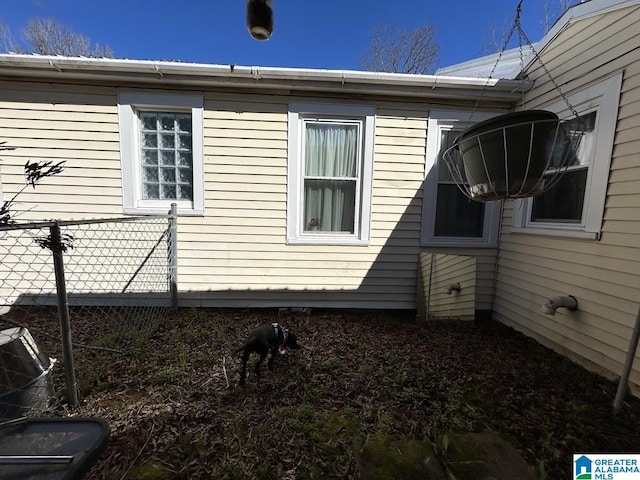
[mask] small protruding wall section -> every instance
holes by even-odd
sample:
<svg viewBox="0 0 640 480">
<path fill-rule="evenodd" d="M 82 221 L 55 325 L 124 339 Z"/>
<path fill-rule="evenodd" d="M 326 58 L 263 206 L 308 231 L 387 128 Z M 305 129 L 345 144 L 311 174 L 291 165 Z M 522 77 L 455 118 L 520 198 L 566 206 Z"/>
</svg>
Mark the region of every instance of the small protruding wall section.
<svg viewBox="0 0 640 480">
<path fill-rule="evenodd" d="M 467 320 L 475 319 L 477 279 L 476 258 L 472 256 L 441 254 L 422 252 L 419 258 L 420 283 L 418 293 L 419 316 L 423 319 L 432 319 L 453 318 Z"/>
</svg>

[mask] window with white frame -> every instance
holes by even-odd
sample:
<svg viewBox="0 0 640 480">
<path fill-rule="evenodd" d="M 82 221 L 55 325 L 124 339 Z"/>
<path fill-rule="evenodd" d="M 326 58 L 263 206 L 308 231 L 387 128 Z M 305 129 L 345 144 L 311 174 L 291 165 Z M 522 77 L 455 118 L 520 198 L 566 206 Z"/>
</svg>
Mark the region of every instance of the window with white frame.
<svg viewBox="0 0 640 480">
<path fill-rule="evenodd" d="M 571 163 L 552 187 L 540 196 L 518 200 L 514 203 L 513 227 L 516 232 L 536 233 L 584 238 L 598 238 L 601 230 L 617 118 L 622 75 L 620 74 L 581 90 L 567 98 L 577 114 L 570 112 L 565 101 L 559 101 L 545 108 L 556 113 L 565 120 L 566 127 L 581 134 L 580 139 Z M 553 176 L 555 172 L 552 164 L 545 175 Z"/>
<path fill-rule="evenodd" d="M 423 215 L 421 241 L 423 245 L 434 246 L 496 246 L 501 202 L 489 202 L 483 203 L 472 200 L 463 194 L 450 173 L 442 155 L 458 136 L 474 122 L 485 120 L 494 115 L 485 112 L 441 111 L 430 111 L 428 125 L 426 162 L 426 174 L 423 198 Z"/>
<path fill-rule="evenodd" d="M 167 213 L 172 203 L 176 203 L 180 214 L 202 214 L 204 210 L 203 168 L 203 100 L 201 96 L 192 95 L 132 93 L 121 93 L 118 98 L 118 105 L 123 183 L 123 196 L 124 212 L 128 214 L 148 214 Z"/>
<path fill-rule="evenodd" d="M 315 244 L 350 244 L 367 245 L 369 240 L 375 109 L 369 106 L 291 103 L 289 109 L 287 242 L 292 243 Z"/>
</svg>

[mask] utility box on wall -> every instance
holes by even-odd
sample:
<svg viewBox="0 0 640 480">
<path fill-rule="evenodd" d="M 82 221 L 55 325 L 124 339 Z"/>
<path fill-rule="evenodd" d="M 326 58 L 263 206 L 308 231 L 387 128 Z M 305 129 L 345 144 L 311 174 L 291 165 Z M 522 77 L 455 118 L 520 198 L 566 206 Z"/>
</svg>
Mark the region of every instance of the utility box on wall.
<svg viewBox="0 0 640 480">
<path fill-rule="evenodd" d="M 474 320 L 476 310 L 476 257 L 424 252 L 419 255 L 419 279 L 417 304 L 419 317 L 426 320 L 435 319 L 451 319 Z"/>
</svg>

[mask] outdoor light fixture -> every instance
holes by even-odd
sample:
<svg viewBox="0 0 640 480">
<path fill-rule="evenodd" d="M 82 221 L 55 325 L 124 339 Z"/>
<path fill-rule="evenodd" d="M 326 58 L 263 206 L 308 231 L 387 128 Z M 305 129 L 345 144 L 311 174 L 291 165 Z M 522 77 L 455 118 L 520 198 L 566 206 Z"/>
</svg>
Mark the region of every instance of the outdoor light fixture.
<svg viewBox="0 0 640 480">
<path fill-rule="evenodd" d="M 254 39 L 263 41 L 269 39 L 273 31 L 273 17 L 272 0 L 247 0 L 247 27 L 251 35 Z"/>
</svg>

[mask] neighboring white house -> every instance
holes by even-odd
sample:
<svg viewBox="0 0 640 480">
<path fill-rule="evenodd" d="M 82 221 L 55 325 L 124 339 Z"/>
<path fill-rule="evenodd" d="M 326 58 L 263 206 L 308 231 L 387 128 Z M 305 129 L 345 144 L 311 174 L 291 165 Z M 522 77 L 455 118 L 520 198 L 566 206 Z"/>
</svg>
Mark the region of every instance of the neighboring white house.
<svg viewBox="0 0 640 480">
<path fill-rule="evenodd" d="M 173 201 L 180 207 L 178 284 L 180 305 L 190 306 L 418 309 L 430 317 L 472 318 L 482 311 L 610 377 L 620 374 L 640 301 L 640 37 L 640 0 L 593 0 L 571 7 L 536 46 L 542 61 L 529 57 L 524 66 L 525 83 L 516 79 L 522 68 L 512 60 L 498 72 L 507 79 L 475 78 L 489 73 L 495 56 L 443 69 L 435 77 L 365 72 L 251 67 L 126 60 L 0 55 L 0 139 L 17 149 L 2 153 L 0 180 L 5 199 L 22 187 L 25 160 L 66 160 L 66 171 L 21 197 L 23 205 L 39 205 L 23 219 L 78 218 L 165 213 Z M 562 95 L 591 126 L 585 133 L 579 164 L 571 167 L 558 187 L 541 198 L 480 204 L 465 198 L 437 159 L 441 148 L 472 123 L 513 109 L 545 108 L 571 119 L 572 113 Z M 579 302 L 576 312 L 559 308 L 553 317 L 542 312 L 542 305 L 557 295 L 574 295 Z M 637 360 L 630 381 L 640 386 L 640 365 Z"/>
</svg>

